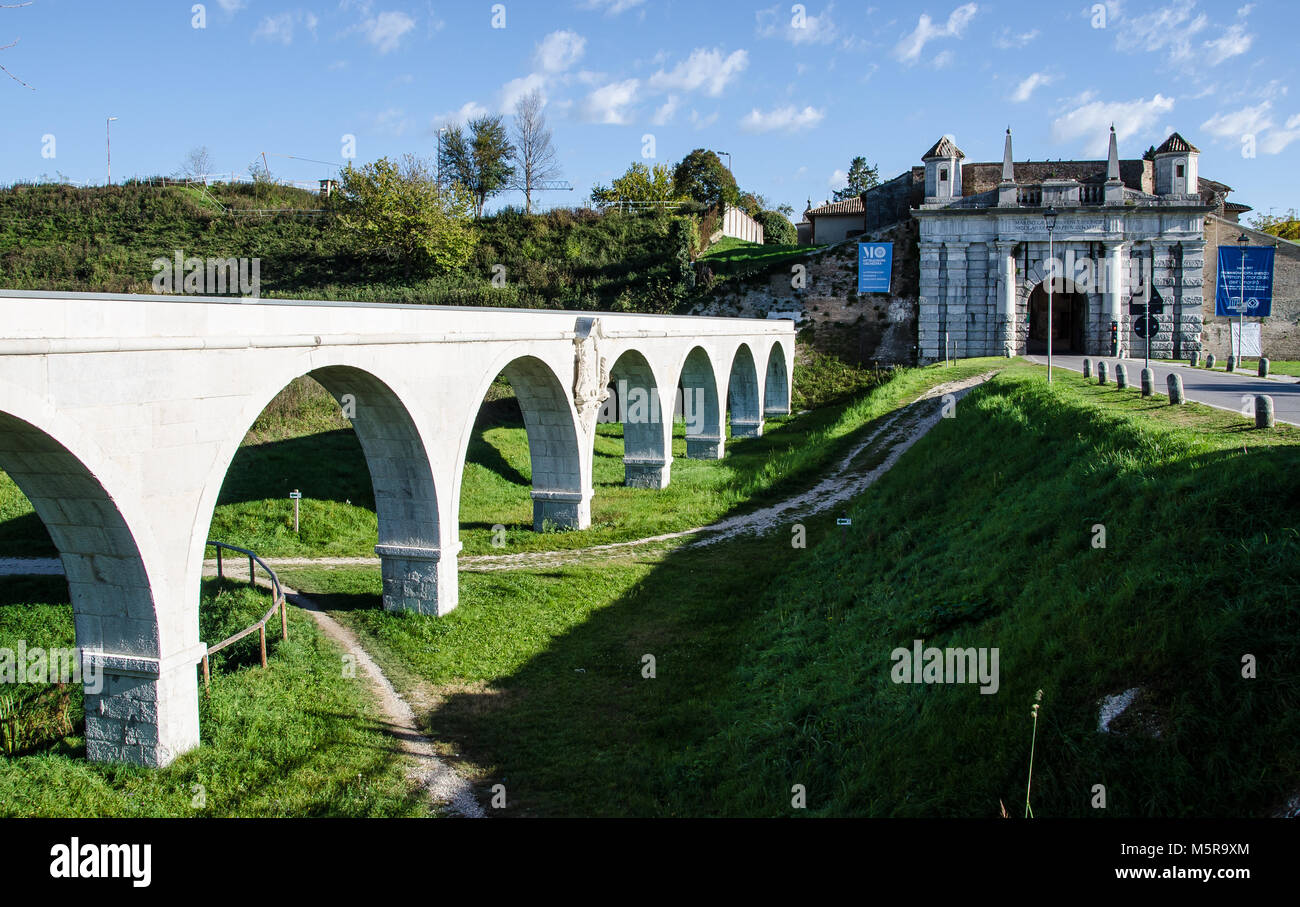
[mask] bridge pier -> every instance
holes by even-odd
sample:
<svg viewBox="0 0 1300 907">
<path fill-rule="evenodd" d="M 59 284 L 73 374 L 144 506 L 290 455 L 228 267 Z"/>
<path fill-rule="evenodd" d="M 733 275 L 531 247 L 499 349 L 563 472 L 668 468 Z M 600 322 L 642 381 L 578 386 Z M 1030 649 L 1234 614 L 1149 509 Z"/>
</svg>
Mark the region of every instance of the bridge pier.
<svg viewBox="0 0 1300 907">
<path fill-rule="evenodd" d="M 381 559 L 382 589 L 383 608 L 389 611 L 410 611 L 416 613 L 442 615 L 454 609 L 457 603 L 457 567 L 455 554 L 447 555 L 442 549 L 391 545 L 379 545 L 374 549 Z"/>
<path fill-rule="evenodd" d="M 651 456 L 624 456 L 625 474 L 625 485 L 631 487 L 655 489 L 663 489 L 668 487 L 670 479 L 671 457 L 667 458 Z"/>
<path fill-rule="evenodd" d="M 703 459 L 710 460 L 723 458 L 725 449 L 725 438 L 720 436 L 707 436 L 693 437 L 687 436 L 686 441 L 686 456 L 691 459 Z"/>
<path fill-rule="evenodd" d="M 197 666 L 207 648 L 201 643 L 164 659 L 84 651 L 82 676 L 85 686 L 85 741 L 87 757 L 93 761 L 122 762 L 153 767 L 164 767 L 179 755 L 199 745 Z"/>
<path fill-rule="evenodd" d="M 590 527 L 591 492 L 543 491 L 534 490 L 532 494 L 534 513 L 534 531 L 541 532 L 548 526 L 552 529 L 585 529 Z"/>
<path fill-rule="evenodd" d="M 733 417 L 730 422 L 731 428 L 731 433 L 733 438 L 749 437 L 761 437 L 763 429 L 763 423 L 762 419 L 754 420 L 741 420 Z"/>
</svg>

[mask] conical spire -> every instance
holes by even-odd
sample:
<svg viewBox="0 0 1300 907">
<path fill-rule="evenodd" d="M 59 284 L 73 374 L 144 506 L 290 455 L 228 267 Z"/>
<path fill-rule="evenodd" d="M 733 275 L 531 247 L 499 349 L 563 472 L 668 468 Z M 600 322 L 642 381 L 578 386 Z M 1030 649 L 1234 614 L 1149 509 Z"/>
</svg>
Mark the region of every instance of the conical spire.
<svg viewBox="0 0 1300 907">
<path fill-rule="evenodd" d="M 1117 139 L 1113 123 L 1110 129 L 1108 158 L 1107 171 L 1106 175 L 1108 182 L 1120 182 L 1120 173 L 1117 146 Z"/>
<path fill-rule="evenodd" d="M 1014 169 L 1012 153 L 1012 140 L 1009 126 L 1006 131 L 1004 150 L 1004 156 L 1002 168 L 1002 182 L 1007 183 L 1014 183 Z"/>
</svg>

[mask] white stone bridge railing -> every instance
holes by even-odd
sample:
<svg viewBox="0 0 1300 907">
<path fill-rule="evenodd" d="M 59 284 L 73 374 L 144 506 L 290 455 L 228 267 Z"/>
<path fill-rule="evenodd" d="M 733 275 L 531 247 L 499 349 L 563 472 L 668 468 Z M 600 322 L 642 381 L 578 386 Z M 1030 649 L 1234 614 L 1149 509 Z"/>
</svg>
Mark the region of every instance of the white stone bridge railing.
<svg viewBox="0 0 1300 907">
<path fill-rule="evenodd" d="M 795 329 L 785 321 L 323 302 L 0 291 L 0 464 L 29 499 L 60 552 L 71 595 L 78 648 L 106 675 L 104 694 L 87 715 L 90 757 L 160 765 L 198 743 L 197 665 L 206 650 L 198 630 L 199 587 L 208 528 L 227 469 L 249 427 L 271 400 L 294 379 L 308 374 L 333 394 L 353 422 L 370 471 L 376 505 L 385 607 L 443 614 L 457 605 L 458 504 L 465 456 L 478 410 L 492 380 L 504 372 L 520 402 L 529 442 L 535 524 L 583 529 L 590 524 L 594 432 L 609 384 L 671 402 L 679 386 L 692 405 L 687 424 L 687 456 L 723 457 L 726 437 L 760 434 L 765 415 L 789 413 Z M 625 478 L 629 485 L 664 488 L 671 478 L 672 405 L 655 408 L 659 420 L 625 416 Z"/>
</svg>

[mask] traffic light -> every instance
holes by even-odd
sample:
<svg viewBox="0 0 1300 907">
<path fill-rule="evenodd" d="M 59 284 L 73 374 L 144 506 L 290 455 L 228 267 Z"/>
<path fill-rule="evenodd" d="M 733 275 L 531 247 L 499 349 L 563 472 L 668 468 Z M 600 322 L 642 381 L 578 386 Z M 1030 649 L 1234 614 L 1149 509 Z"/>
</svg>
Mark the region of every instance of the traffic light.
<svg viewBox="0 0 1300 907">
<path fill-rule="evenodd" d="M 1119 338 L 1118 340 L 1119 325 L 1117 321 L 1110 321 L 1110 331 L 1111 351 L 1110 355 L 1117 358 L 1119 354 Z"/>
</svg>

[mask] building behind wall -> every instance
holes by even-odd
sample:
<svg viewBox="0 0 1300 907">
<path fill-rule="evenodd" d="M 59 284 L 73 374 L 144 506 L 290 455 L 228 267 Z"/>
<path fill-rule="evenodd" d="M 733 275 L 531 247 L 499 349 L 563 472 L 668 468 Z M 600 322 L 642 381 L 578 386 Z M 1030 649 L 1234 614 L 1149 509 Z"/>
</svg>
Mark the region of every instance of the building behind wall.
<svg viewBox="0 0 1300 907">
<path fill-rule="evenodd" d="M 1229 320 L 1213 315 L 1218 246 L 1234 243 L 1244 229 L 1253 245 L 1276 244 L 1273 315 L 1262 322 L 1262 351 L 1276 359 L 1300 359 L 1300 246 L 1242 226 L 1238 218 L 1251 208 L 1228 200 L 1231 187 L 1199 175 L 1200 150 L 1175 132 L 1147 159 L 1121 159 L 1112 128 L 1106 160 L 1014 162 L 1009 129 L 1001 162 L 968 162 L 951 137 L 942 138 L 922 156 L 922 164 L 847 201 L 809 206 L 799 227 L 799 243 L 824 247 L 807 257 L 808 287 L 791 289 L 787 264 L 762 280 L 731 288 L 700 309 L 701 313 L 759 315 L 797 310 L 819 339 L 853 335 L 853 359 L 874 363 L 932 362 L 948 353 L 959 357 L 1043 352 L 1047 341 L 1048 236 L 1043 214 L 1050 206 L 1059 212 L 1050 246 L 1058 268 L 1051 301 L 1054 352 L 1141 357 L 1148 347 L 1155 358 L 1185 357 L 1197 351 L 1228 355 Z M 895 241 L 895 275 L 892 294 L 856 294 L 852 280 L 856 267 L 852 254 L 857 240 Z M 1154 319 L 1155 332 L 1146 338 L 1147 316 Z M 899 329 L 916 331 L 906 341 Z"/>
</svg>

